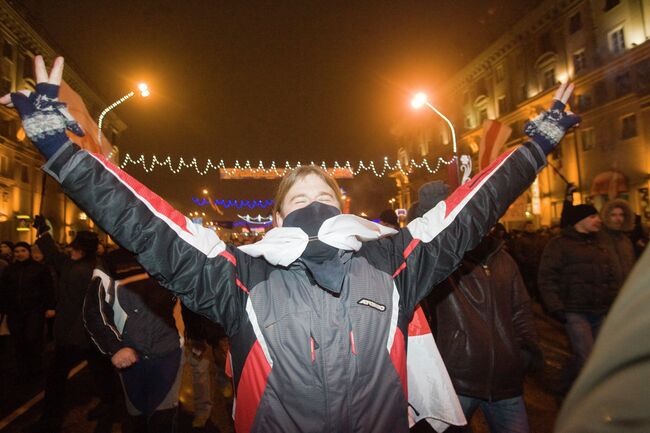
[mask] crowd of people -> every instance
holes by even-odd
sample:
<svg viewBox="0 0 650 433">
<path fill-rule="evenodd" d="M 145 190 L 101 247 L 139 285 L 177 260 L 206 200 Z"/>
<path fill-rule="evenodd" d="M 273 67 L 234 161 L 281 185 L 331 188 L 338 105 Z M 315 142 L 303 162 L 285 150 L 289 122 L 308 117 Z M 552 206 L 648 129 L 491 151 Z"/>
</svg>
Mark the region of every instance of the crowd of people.
<svg viewBox="0 0 650 433">
<path fill-rule="evenodd" d="M 64 131 L 83 132 L 56 99 L 64 62 L 59 57 L 48 75 L 41 57 L 36 57 L 36 93 L 11 93 L 0 100 L 19 109 L 27 135 L 47 160 L 44 170 L 62 185 L 64 191 L 122 246 L 98 257 L 98 238 L 92 232 L 78 232 L 67 253 L 57 247 L 42 216 L 35 219 L 36 245 L 45 263 L 33 261 L 28 243 L 3 243 L 2 304 L 20 368 L 35 377 L 41 367 L 46 317 L 54 317 L 54 356 L 47 370 L 42 416 L 30 431 L 59 432 L 63 425 L 66 377 L 77 361 L 86 360 L 98 385 L 100 401 L 93 414 L 100 417 L 110 413 L 115 400 L 114 377 L 117 371 L 132 431 L 175 432 L 183 359 L 189 359 L 195 392 L 195 428 L 202 428 L 209 420 L 211 387 L 207 356 L 218 361 L 219 383 L 231 385 L 236 398 L 232 408 L 236 432 L 396 432 L 436 430 L 467 431 L 473 415 L 480 407 L 492 432 L 529 432 L 523 393 L 524 374 L 541 369 L 543 358 L 532 312 L 532 302 L 540 301 L 548 315 L 565 327 L 575 357 L 573 367 L 577 374 L 589 357 L 603 320 L 632 268 L 645 238 L 629 239 L 633 215 L 625 201 L 611 200 L 599 213 L 594 206 L 566 201 L 559 227 L 538 232 L 531 223 L 512 236 L 497 221 L 515 199 L 530 185 L 566 132 L 580 120 L 565 108 L 573 86 L 561 84 L 550 109 L 526 124 L 527 143 L 501 156 L 472 180 L 453 191 L 441 182 L 429 182 L 422 187 L 404 225 L 384 211 L 381 224 L 341 212 L 342 194 L 335 180 L 317 166 L 301 166 L 281 179 L 272 213 L 275 227 L 259 240 L 237 246 L 224 243 L 213 230 L 194 224 L 117 167 L 73 144 Z M 186 323 L 182 325 L 175 310 L 180 308 Z"/>
</svg>

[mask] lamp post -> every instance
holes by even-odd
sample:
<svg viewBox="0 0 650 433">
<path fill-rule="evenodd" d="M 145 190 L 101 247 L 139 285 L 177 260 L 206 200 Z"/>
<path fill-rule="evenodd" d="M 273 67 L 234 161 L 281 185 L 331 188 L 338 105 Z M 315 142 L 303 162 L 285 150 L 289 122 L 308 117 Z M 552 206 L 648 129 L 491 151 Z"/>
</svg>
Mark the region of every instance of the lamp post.
<svg viewBox="0 0 650 433">
<path fill-rule="evenodd" d="M 131 91 L 119 99 L 104 109 L 100 114 L 98 118 L 98 134 L 97 141 L 101 147 L 102 139 L 101 141 L 102 131 L 103 119 L 110 111 L 130 98 L 135 95 L 135 91 Z M 138 85 L 138 89 L 142 97 L 146 97 L 150 95 L 150 92 L 146 83 L 141 83 Z"/>
<path fill-rule="evenodd" d="M 411 101 L 411 106 L 415 109 L 419 109 L 425 105 L 445 121 L 451 130 L 452 140 L 453 157 L 455 161 L 456 167 L 457 182 L 460 184 L 459 158 L 458 153 L 455 129 L 451 121 L 434 106 L 429 102 L 426 93 L 420 92 L 415 95 Z"/>
</svg>

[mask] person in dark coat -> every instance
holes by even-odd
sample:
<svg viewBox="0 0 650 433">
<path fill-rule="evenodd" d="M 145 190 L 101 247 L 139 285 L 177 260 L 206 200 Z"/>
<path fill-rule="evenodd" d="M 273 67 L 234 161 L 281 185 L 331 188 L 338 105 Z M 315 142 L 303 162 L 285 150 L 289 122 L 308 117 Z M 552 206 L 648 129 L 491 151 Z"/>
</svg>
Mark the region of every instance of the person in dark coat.
<svg viewBox="0 0 650 433">
<path fill-rule="evenodd" d="M 133 254 L 124 249 L 119 249 L 104 256 L 103 263 L 96 268 L 91 283 L 88 287 L 83 309 L 84 323 L 95 345 L 118 370 L 133 431 L 140 433 L 162 433 L 175 431 L 182 369 L 182 341 L 174 319 L 175 296 L 161 286 L 146 273 Z"/>
<path fill-rule="evenodd" d="M 529 431 L 528 419 L 523 399 L 523 380 L 526 367 L 541 368 L 543 361 L 531 308 L 531 302 L 516 262 L 504 249 L 504 241 L 488 234 L 477 247 L 465 254 L 459 269 L 437 287 L 427 299 L 432 331 L 468 423 L 479 406 L 492 432 L 525 433 Z M 420 189 L 429 192 L 430 197 L 420 193 L 418 205 L 424 211 L 446 198 L 446 188 L 433 182 Z M 466 432 L 469 427 L 450 427 L 449 432 Z M 414 210 L 411 216 L 418 216 L 418 211 Z"/>
<path fill-rule="evenodd" d="M 17 364 L 21 378 L 28 380 L 37 378 L 41 375 L 44 346 L 43 338 L 44 334 L 45 311 L 53 306 L 53 289 L 52 280 L 48 269 L 32 259 L 30 244 L 23 242 L 18 242 L 14 247 L 14 262 L 4 270 L 0 283 L 2 311 L 6 315 L 16 356 Z"/>
<path fill-rule="evenodd" d="M 40 234 L 36 242 L 44 256 L 46 262 L 54 267 L 58 278 L 55 324 L 54 328 L 55 350 L 54 356 L 49 368 L 46 382 L 42 416 L 38 422 L 29 429 L 33 432 L 46 432 L 51 433 L 60 431 L 63 423 L 66 385 L 68 374 L 81 360 L 86 360 L 99 387 L 101 412 L 107 412 L 113 401 L 113 379 L 109 368 L 99 354 L 91 345 L 83 324 L 82 312 L 84 299 L 95 265 L 98 239 L 95 233 L 88 231 L 79 231 L 71 244 L 72 249 L 70 257 L 60 251 L 48 231 L 43 219 L 35 217 L 35 225 Z"/>
<path fill-rule="evenodd" d="M 634 246 L 628 234 L 634 229 L 634 214 L 628 202 L 621 199 L 616 199 L 608 202 L 604 205 L 601 211 L 601 218 L 603 222 L 603 228 L 600 233 L 604 244 L 608 248 L 612 262 L 614 276 L 616 280 L 615 284 L 619 290 L 634 266 L 636 260 L 636 256 Z"/>
<path fill-rule="evenodd" d="M 549 314 L 565 326 L 575 357 L 575 371 L 579 370 L 587 359 L 601 324 L 618 291 L 610 254 L 598 235 L 602 225 L 598 211 L 591 205 L 582 204 L 573 207 L 567 216 L 567 226 L 563 228 L 560 236 L 549 241 L 543 253 L 538 276 L 538 283 L 542 300 Z"/>
</svg>

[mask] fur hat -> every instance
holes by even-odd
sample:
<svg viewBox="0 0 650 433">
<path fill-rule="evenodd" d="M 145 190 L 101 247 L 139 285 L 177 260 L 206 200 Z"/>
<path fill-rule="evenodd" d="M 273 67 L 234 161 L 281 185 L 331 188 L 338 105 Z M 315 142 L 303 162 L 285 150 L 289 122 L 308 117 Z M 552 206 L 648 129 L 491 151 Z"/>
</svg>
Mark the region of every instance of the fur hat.
<svg viewBox="0 0 650 433">
<path fill-rule="evenodd" d="M 586 204 L 581 204 L 572 207 L 569 212 L 567 219 L 567 225 L 573 226 L 585 218 L 598 213 L 598 212 L 594 206 Z"/>
<path fill-rule="evenodd" d="M 97 234 L 91 231 L 79 231 L 74 239 L 70 245 L 73 249 L 82 251 L 88 256 L 93 256 L 96 254 L 98 243 L 98 238 Z"/>
</svg>

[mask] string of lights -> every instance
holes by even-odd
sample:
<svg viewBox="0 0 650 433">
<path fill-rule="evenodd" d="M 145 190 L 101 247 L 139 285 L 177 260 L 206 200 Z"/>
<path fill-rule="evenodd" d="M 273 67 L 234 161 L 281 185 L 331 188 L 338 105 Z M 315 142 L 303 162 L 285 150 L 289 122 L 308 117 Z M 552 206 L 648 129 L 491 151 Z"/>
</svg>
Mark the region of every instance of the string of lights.
<svg viewBox="0 0 650 433">
<path fill-rule="evenodd" d="M 172 159 L 169 155 L 162 160 L 155 155 L 151 157 L 150 161 L 142 154 L 135 159 L 127 152 L 119 167 L 123 169 L 130 165 L 141 166 L 147 174 L 159 167 L 166 167 L 175 175 L 186 169 L 193 169 L 201 176 L 207 175 L 211 170 L 222 171 L 227 175 L 231 176 L 238 172 L 244 171 L 253 174 L 274 174 L 281 177 L 287 172 L 304 164 L 299 161 L 292 165 L 288 160 L 282 167 L 274 160 L 267 166 L 261 161 L 254 167 L 248 159 L 243 165 L 236 159 L 232 169 L 228 167 L 222 158 L 216 165 L 210 158 L 203 164 L 199 164 L 196 158 L 192 158 L 189 163 L 181 156 L 175 164 Z M 425 169 L 431 174 L 435 173 L 443 166 L 451 165 L 455 158 L 445 159 L 439 156 L 433 169 L 425 157 L 419 163 L 412 159 L 405 166 L 398 160 L 392 165 L 386 156 L 380 169 L 378 169 L 373 161 L 366 162 L 358 161 L 355 169 L 348 159 L 342 166 L 337 160 L 330 168 L 324 161 L 317 165 L 312 160 L 309 164 L 319 166 L 327 171 L 336 170 L 347 170 L 355 176 L 363 172 L 371 171 L 377 177 L 383 177 L 393 172 L 398 171 L 407 176 L 412 173 L 413 169 Z"/>
<path fill-rule="evenodd" d="M 268 207 L 273 205 L 273 200 L 242 200 L 218 199 L 213 200 L 213 204 L 217 206 L 221 206 L 226 209 L 234 207 L 238 210 L 245 208 L 251 209 L 258 208 L 265 209 Z M 203 207 L 201 206 L 211 205 L 210 199 L 202 198 L 192 197 L 192 201 L 197 205 Z"/>
<path fill-rule="evenodd" d="M 253 217 L 249 215 L 238 215 L 240 214 L 236 215 L 241 219 L 249 223 L 254 224 L 259 224 L 263 225 L 272 223 L 272 216 L 264 217 L 259 214 L 257 216 Z"/>
</svg>

